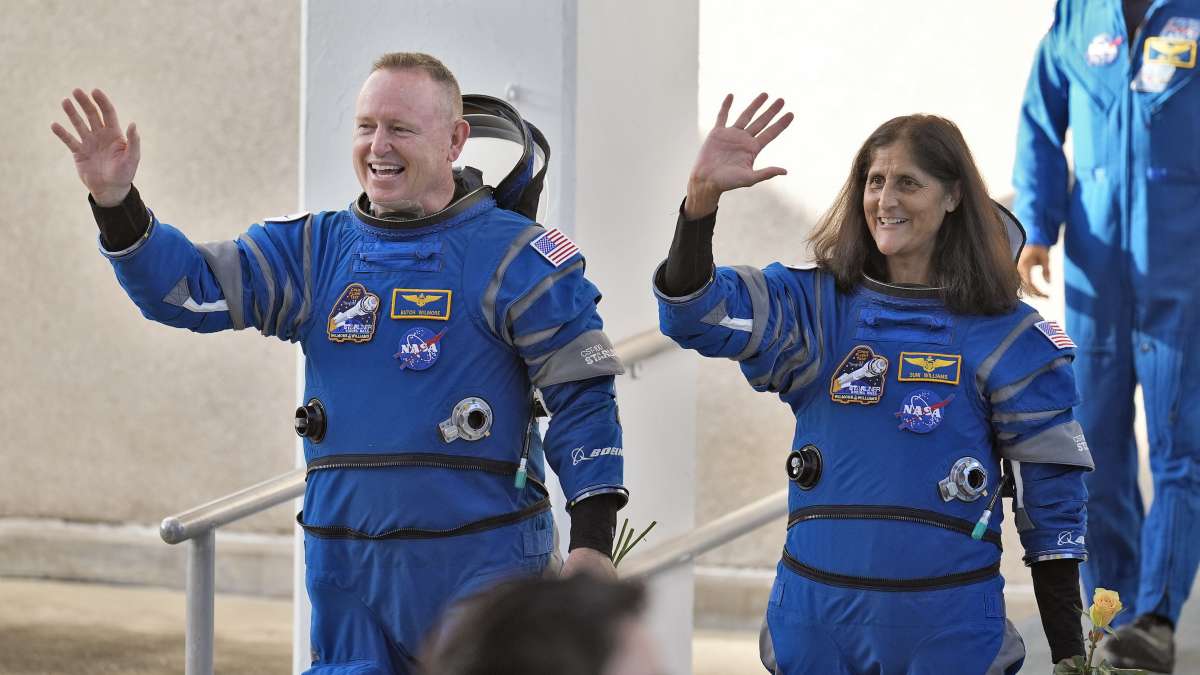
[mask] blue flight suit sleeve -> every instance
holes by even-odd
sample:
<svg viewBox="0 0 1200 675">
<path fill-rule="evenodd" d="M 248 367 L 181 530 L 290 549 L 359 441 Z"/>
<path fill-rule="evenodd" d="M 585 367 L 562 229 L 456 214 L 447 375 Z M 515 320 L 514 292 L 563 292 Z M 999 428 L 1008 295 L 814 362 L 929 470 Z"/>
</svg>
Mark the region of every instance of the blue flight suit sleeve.
<svg viewBox="0 0 1200 675">
<path fill-rule="evenodd" d="M 1080 402 L 1071 365 L 1074 357 L 1074 347 L 1058 347 L 1037 326 L 1041 317 L 1031 313 L 1018 326 L 1011 342 L 991 358 L 990 368 L 984 374 L 984 396 L 991 409 L 991 421 L 999 454 L 1011 464 L 1015 491 L 1014 509 L 1016 523 L 1025 553 L 1025 564 L 1060 558 L 1087 559 L 1085 543 L 1087 491 L 1084 482 L 1084 473 L 1092 469 L 1092 460 L 1082 431 L 1073 414 L 1073 408 Z"/>
<path fill-rule="evenodd" d="M 551 417 L 543 447 L 549 462 L 558 477 L 570 508 L 583 499 L 602 494 L 618 494 L 623 504 L 628 495 L 623 483 L 623 444 L 615 396 L 615 375 L 624 372 L 609 338 L 604 334 L 597 306 L 602 294 L 584 275 L 585 260 L 578 252 L 556 267 L 530 246 L 522 243 L 497 271 L 495 296 L 485 292 L 482 309 L 497 338 L 510 345 L 525 362 L 532 385 L 540 390 Z"/>
<path fill-rule="evenodd" d="M 776 263 L 762 270 L 745 266 L 716 268 L 711 282 L 685 297 L 670 297 L 655 283 L 661 332 L 685 348 L 695 350 L 704 356 L 729 358 L 739 362 L 744 375 L 756 390 L 787 394 L 814 381 L 821 369 L 821 271 L 794 271 Z"/>
<path fill-rule="evenodd" d="M 1013 181 L 1016 194 L 1012 210 L 1029 231 L 1028 243 L 1032 245 L 1051 246 L 1057 243 L 1060 225 L 1066 221 L 1068 198 L 1068 169 L 1063 147 L 1068 126 L 1068 79 L 1060 69 L 1056 56 L 1053 26 L 1039 44 L 1028 80 L 1020 113 Z"/>
<path fill-rule="evenodd" d="M 311 318 L 312 216 L 253 226 L 237 240 L 194 245 L 179 230 L 151 216 L 151 224 L 141 239 L 123 251 L 100 250 L 112 262 L 118 281 L 146 317 L 157 322 L 202 333 L 253 326 L 265 335 L 273 335 L 282 340 L 299 341 Z"/>
</svg>

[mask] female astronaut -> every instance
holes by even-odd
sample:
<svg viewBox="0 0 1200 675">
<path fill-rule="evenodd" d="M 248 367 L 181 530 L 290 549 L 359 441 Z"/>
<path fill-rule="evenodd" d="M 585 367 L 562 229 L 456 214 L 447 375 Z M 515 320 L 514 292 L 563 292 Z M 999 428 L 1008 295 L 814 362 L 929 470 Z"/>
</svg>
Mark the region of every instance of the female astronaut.
<svg viewBox="0 0 1200 675">
<path fill-rule="evenodd" d="M 1082 653 L 1077 564 L 1085 558 L 1086 496 L 1082 473 L 1092 468 L 1089 450 L 1071 411 L 1078 401 L 1071 365 L 1075 347 L 1063 330 L 1018 300 L 1020 283 L 1005 225 L 1020 227 L 990 199 L 960 131 L 949 120 L 925 115 L 902 116 L 884 123 L 861 145 L 843 188 L 811 237 L 816 263 L 808 270 L 783 266 L 714 268 L 711 244 L 719 195 L 784 173 L 778 166 L 754 170 L 755 157 L 793 120 L 779 99 L 760 113 L 768 95 L 762 93 L 729 125 L 732 96 L 727 96 L 694 164 L 668 259 L 655 273 L 661 331 L 688 349 L 734 359 L 755 390 L 775 392 L 796 415 L 795 436 L 787 463 L 790 514 L 786 541 L 767 609 L 763 662 L 776 673 L 852 674 L 859 673 L 960 674 L 1015 673 L 1024 660 L 1024 643 L 1005 616 L 997 498 L 1007 486 L 1054 661 Z"/>
</svg>

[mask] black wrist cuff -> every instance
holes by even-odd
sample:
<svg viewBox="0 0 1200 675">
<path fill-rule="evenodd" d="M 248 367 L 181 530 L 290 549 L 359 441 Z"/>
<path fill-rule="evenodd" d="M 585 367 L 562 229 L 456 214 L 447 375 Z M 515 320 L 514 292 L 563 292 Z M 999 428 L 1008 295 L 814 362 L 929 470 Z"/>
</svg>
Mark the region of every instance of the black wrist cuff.
<svg viewBox="0 0 1200 675">
<path fill-rule="evenodd" d="M 615 531 L 616 514 L 622 504 L 622 496 L 614 493 L 598 495 L 581 500 L 570 509 L 571 527 L 569 550 L 582 547 L 597 550 L 611 558 Z"/>
<path fill-rule="evenodd" d="M 684 296 L 702 288 L 712 275 L 713 263 L 712 240 L 715 232 L 716 212 L 694 220 L 686 220 L 681 203 L 674 237 L 666 263 L 663 267 L 662 278 L 655 281 L 663 292 L 672 297 Z"/>
<path fill-rule="evenodd" d="M 124 250 L 134 245 L 148 230 L 151 222 L 149 213 L 134 185 L 121 204 L 111 207 L 103 207 L 98 205 L 89 193 L 88 200 L 100 232 L 102 244 L 106 250 L 114 252 Z"/>
<path fill-rule="evenodd" d="M 1042 623 L 1050 649 L 1052 662 L 1056 663 L 1063 659 L 1085 654 L 1081 622 L 1081 606 L 1078 565 L 1079 561 L 1074 559 L 1057 559 L 1036 562 L 1031 565 L 1034 590 Z"/>
</svg>

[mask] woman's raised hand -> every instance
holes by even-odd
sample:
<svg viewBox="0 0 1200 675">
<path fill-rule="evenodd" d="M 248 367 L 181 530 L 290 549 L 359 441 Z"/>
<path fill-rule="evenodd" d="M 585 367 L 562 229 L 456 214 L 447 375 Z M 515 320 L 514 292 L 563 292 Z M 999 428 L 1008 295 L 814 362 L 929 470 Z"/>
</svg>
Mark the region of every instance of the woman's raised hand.
<svg viewBox="0 0 1200 675">
<path fill-rule="evenodd" d="M 769 97 L 766 93 L 760 93 L 745 109 L 731 125 L 726 125 L 734 97 L 730 93 L 724 98 L 714 126 L 707 136 L 698 154 L 689 179 L 687 197 L 684 206 L 685 218 L 694 219 L 715 212 L 721 193 L 754 184 L 787 173 L 784 168 L 773 166 L 754 170 L 754 162 L 761 150 L 787 128 L 795 117 L 790 111 L 771 123 L 783 108 L 784 99 L 777 99 L 765 110 L 756 114 Z"/>
<path fill-rule="evenodd" d="M 135 125 L 131 123 L 123 135 L 115 108 L 106 95 L 99 89 L 93 90 L 91 98 L 79 88 L 73 91 L 74 104 L 70 98 L 62 100 L 62 108 L 78 136 L 74 136 L 61 125 L 56 122 L 51 125 L 51 130 L 72 153 L 78 175 L 99 206 L 114 206 L 120 203 L 129 192 L 140 158 L 140 141 Z M 82 109 L 84 116 L 80 115 L 75 103 Z"/>
</svg>

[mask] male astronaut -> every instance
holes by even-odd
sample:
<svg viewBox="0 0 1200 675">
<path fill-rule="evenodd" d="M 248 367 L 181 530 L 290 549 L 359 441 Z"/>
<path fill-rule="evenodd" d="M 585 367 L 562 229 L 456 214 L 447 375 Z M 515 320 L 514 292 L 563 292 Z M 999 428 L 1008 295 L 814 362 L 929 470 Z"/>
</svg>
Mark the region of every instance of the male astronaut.
<svg viewBox="0 0 1200 675">
<path fill-rule="evenodd" d="M 1044 280 L 1050 281 L 1048 248 L 1056 243 L 1064 222 L 1066 327 L 1079 346 L 1074 366 L 1082 397 L 1077 413 L 1094 455 L 1096 470 L 1088 476 L 1090 558 L 1081 569 L 1088 599 L 1096 586 L 1117 590 L 1129 609 L 1116 622 L 1133 621 L 1104 643 L 1115 665 L 1170 672 L 1174 662 L 1173 630 L 1200 563 L 1200 365 L 1196 336 L 1200 334 L 1200 276 L 1196 276 L 1194 257 L 1200 200 L 1200 80 L 1197 76 L 1197 42 L 1200 38 L 1200 3 L 1196 0 L 1063 0 L 1057 4 L 1054 23 L 1036 53 L 1021 112 L 1014 182 L 1018 192 L 1014 210 L 1031 232 L 1018 266 L 1028 284 L 1033 267 L 1041 266 Z M 1140 382 L 1144 395 L 1154 499 L 1146 516 L 1137 482 L 1138 459 L 1133 432 L 1133 391 Z M 1070 184 L 1063 146 L 1068 127 L 1073 130 L 1074 184 Z"/>
<path fill-rule="evenodd" d="M 583 275 L 584 260 L 569 239 L 503 207 L 475 171 L 451 169 L 470 133 L 456 79 L 440 61 L 426 54 L 392 53 L 377 60 L 357 99 L 351 157 L 364 194 L 345 210 L 269 220 L 231 241 L 198 245 L 148 211 L 132 183 L 139 159 L 139 137 L 132 123 L 123 136 L 114 105 L 101 91 L 76 91 L 62 105 L 77 135 L 54 123 L 52 130 L 72 152 L 100 228 L 100 246 L 126 291 L 149 319 L 199 332 L 247 328 L 303 345 L 306 358 L 305 406 L 296 414 L 308 464 L 304 509 L 297 518 L 305 530 L 307 592 L 312 602 L 313 672 L 342 672 L 351 661 L 372 672 L 408 672 L 421 642 L 447 606 L 490 583 L 516 575 L 541 575 L 550 565 L 555 536 L 544 478 L 543 444 L 535 423 L 542 403 L 551 415 L 544 453 L 560 478 L 572 517 L 570 552 L 563 571 L 614 576 L 610 554 L 616 511 L 627 501 L 613 378 L 622 371 L 595 308 L 601 294 Z"/>
</svg>

